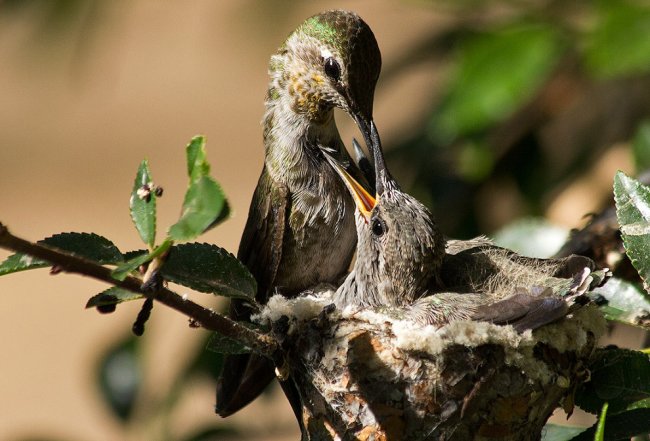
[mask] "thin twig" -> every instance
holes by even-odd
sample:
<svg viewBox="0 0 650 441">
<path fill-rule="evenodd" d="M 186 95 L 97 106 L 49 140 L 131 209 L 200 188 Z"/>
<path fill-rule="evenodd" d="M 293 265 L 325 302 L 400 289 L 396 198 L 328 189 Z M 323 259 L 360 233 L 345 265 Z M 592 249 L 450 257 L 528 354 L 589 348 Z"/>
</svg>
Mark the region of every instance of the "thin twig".
<svg viewBox="0 0 650 441">
<path fill-rule="evenodd" d="M 152 298 L 186 315 L 203 328 L 214 331 L 233 339 L 250 348 L 267 356 L 272 357 L 276 356 L 277 342 L 270 336 L 261 334 L 192 301 L 184 298 L 164 287 L 151 291 L 141 289 L 142 280 L 134 277 L 128 277 L 122 281 L 112 278 L 110 269 L 93 262 L 38 243 L 34 243 L 12 235 L 4 225 L 0 222 L 0 247 L 8 250 L 29 255 L 49 262 L 67 272 L 83 275 L 141 294 L 148 298 Z"/>
</svg>

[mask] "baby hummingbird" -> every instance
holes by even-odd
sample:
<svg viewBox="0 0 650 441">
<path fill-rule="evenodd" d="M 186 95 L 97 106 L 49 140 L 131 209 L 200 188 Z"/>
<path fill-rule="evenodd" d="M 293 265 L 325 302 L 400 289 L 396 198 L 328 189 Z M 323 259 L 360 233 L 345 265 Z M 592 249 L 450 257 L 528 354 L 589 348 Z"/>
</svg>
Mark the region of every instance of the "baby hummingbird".
<svg viewBox="0 0 650 441">
<path fill-rule="evenodd" d="M 373 307 L 405 306 L 412 303 L 427 291 L 428 287 L 437 285 L 439 269 L 445 252 L 445 242 L 432 215 L 427 208 L 416 199 L 401 190 L 386 167 L 377 130 L 373 122 L 371 128 L 371 150 L 374 155 L 376 196 L 369 194 L 335 159 L 328 156 L 330 163 L 345 183 L 356 204 L 357 256 L 353 269 L 334 295 L 335 302 L 338 306 Z"/>
<path fill-rule="evenodd" d="M 400 190 L 386 167 L 378 134 L 373 122 L 371 126 L 371 146 L 375 162 L 376 196 L 371 195 L 333 158 L 326 156 L 345 184 L 357 205 L 356 227 L 358 239 L 356 260 L 352 271 L 334 294 L 334 302 L 338 307 L 375 308 L 395 317 L 432 325 L 441 326 L 453 320 L 473 320 L 512 325 L 519 331 L 534 329 L 559 319 L 588 300 L 583 295 L 588 289 L 603 282 L 602 277 L 591 273 L 595 266 L 590 259 L 580 256 L 571 256 L 561 259 L 540 259 L 524 257 L 481 238 L 467 241 L 445 241 L 431 213 L 416 199 Z"/>
</svg>

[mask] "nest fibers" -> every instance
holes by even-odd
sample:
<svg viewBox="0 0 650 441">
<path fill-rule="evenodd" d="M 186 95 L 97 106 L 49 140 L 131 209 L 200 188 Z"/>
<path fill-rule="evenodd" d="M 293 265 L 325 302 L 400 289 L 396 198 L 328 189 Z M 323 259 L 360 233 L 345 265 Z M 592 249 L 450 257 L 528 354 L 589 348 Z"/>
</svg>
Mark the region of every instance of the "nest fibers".
<svg viewBox="0 0 650 441">
<path fill-rule="evenodd" d="M 558 321 L 531 332 L 518 333 L 510 326 L 499 326 L 484 322 L 454 321 L 438 328 L 388 316 L 378 311 L 328 308 L 331 303 L 332 289 L 320 289 L 293 300 L 274 295 L 255 320 L 266 325 L 284 321 L 283 335 L 280 339 L 288 361 L 289 375 L 302 393 L 304 426 L 310 428 L 310 432 L 333 439 L 486 439 L 493 437 L 515 440 L 538 439 L 545 422 L 556 407 L 562 403 L 569 412 L 572 400 L 565 400 L 587 376 L 585 367 L 598 339 L 605 331 L 606 322 L 597 308 L 587 305 Z"/>
</svg>

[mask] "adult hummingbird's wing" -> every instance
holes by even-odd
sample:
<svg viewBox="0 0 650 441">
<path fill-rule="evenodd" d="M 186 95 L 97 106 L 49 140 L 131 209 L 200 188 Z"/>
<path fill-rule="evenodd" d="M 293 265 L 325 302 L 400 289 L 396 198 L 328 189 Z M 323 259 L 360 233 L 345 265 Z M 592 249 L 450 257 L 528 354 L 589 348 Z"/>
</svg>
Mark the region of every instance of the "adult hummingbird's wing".
<svg viewBox="0 0 650 441">
<path fill-rule="evenodd" d="M 248 268 L 257 281 L 257 291 L 256 300 L 260 303 L 266 303 L 269 296 L 269 290 L 274 286 L 274 282 L 282 255 L 283 238 L 286 226 L 287 212 L 290 205 L 290 198 L 288 189 L 283 184 L 273 181 L 265 168 L 261 175 L 252 200 L 246 225 L 241 239 L 237 256 Z"/>
<path fill-rule="evenodd" d="M 273 286 L 282 254 L 283 237 L 286 226 L 287 214 L 290 204 L 288 191 L 285 186 L 273 181 L 264 168 L 252 199 L 247 221 L 239 247 L 238 258 L 246 265 L 257 281 L 256 301 L 261 304 L 266 303 Z M 256 398 L 271 381 L 275 377 L 273 364 L 265 357 L 255 354 L 228 355 L 225 359 L 222 372 L 217 384 L 217 397 L 216 412 L 223 417 L 233 414 Z M 234 320 L 249 320 L 252 310 L 243 300 L 232 299 L 229 314 Z"/>
</svg>

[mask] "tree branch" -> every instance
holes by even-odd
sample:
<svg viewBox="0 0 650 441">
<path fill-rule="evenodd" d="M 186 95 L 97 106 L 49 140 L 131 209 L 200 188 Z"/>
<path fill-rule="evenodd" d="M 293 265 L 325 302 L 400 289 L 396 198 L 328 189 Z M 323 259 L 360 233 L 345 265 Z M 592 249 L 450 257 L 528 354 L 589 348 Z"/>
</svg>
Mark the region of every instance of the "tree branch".
<svg viewBox="0 0 650 441">
<path fill-rule="evenodd" d="M 67 272 L 83 275 L 141 294 L 146 297 L 160 302 L 171 308 L 176 310 L 189 317 L 205 329 L 211 330 L 233 339 L 254 350 L 273 359 L 278 348 L 277 342 L 270 336 L 256 332 L 224 316 L 180 296 L 174 292 L 164 287 L 154 290 L 142 289 L 142 280 L 130 276 L 122 281 L 112 278 L 110 269 L 101 265 L 38 243 L 34 243 L 12 235 L 4 225 L 0 222 L 0 247 L 12 251 L 29 255 L 49 262 Z"/>
</svg>

